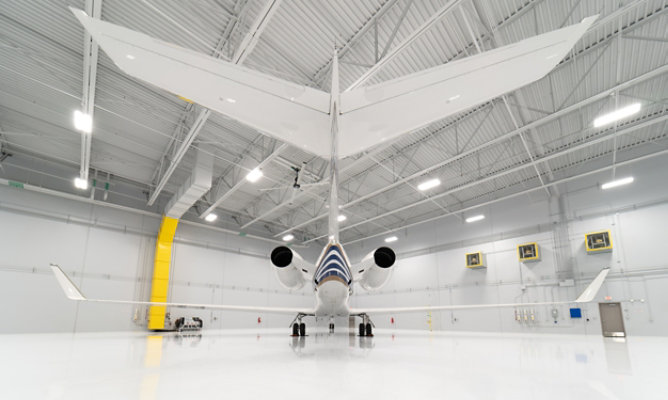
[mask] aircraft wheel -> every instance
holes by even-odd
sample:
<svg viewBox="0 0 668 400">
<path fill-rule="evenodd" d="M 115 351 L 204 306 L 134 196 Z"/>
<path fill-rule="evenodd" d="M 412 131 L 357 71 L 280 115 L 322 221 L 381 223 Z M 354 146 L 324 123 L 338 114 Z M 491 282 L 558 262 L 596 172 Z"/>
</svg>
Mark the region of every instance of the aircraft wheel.
<svg viewBox="0 0 668 400">
<path fill-rule="evenodd" d="M 299 326 L 299 335 L 302 336 L 306 336 L 306 332 L 305 323 L 300 323 Z"/>
<path fill-rule="evenodd" d="M 372 327 L 371 323 L 367 323 L 366 326 L 366 336 L 373 336 L 372 331 Z"/>
<path fill-rule="evenodd" d="M 294 323 L 292 327 L 292 336 L 299 336 L 299 325 L 298 323 Z"/>
<path fill-rule="evenodd" d="M 365 336 L 365 327 L 363 323 L 360 323 L 359 326 L 359 336 Z"/>
</svg>

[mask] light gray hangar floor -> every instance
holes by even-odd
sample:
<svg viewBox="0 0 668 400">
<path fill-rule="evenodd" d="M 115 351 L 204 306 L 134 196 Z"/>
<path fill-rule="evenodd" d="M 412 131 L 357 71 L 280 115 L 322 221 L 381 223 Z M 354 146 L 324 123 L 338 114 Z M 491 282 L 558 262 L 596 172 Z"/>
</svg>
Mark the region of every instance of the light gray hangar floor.
<svg viewBox="0 0 668 400">
<path fill-rule="evenodd" d="M 633 337 L 626 339 L 612 339 L 595 336 L 469 333 L 434 333 L 410 331 L 381 331 L 372 338 L 362 338 L 344 333 L 333 334 L 315 333 L 307 337 L 291 338 L 285 330 L 206 331 L 201 334 L 92 333 L 60 334 L 6 335 L 0 343 L 1 371 L 0 399 L 412 399 L 665 399 L 668 392 L 668 339 L 655 337 Z"/>
</svg>

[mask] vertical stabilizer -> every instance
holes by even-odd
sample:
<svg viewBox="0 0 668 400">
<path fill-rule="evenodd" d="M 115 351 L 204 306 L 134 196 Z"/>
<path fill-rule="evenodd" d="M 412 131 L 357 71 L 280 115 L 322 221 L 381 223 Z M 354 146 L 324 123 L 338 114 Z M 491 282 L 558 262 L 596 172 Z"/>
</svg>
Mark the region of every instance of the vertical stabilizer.
<svg viewBox="0 0 668 400">
<path fill-rule="evenodd" d="M 339 95 L 340 97 L 339 84 L 338 55 L 335 48 L 332 61 L 332 80 L 331 89 L 330 112 L 331 132 L 330 139 L 331 143 L 330 166 L 330 190 L 329 213 L 329 241 L 339 243 L 338 210 L 338 134 Z"/>
</svg>

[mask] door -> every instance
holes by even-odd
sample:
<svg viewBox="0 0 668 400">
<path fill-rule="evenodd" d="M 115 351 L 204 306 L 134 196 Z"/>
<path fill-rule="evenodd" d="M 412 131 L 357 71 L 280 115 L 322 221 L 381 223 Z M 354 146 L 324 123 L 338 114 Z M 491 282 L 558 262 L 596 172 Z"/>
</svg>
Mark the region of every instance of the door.
<svg viewBox="0 0 668 400">
<path fill-rule="evenodd" d="M 599 308 L 601 320 L 603 336 L 610 337 L 625 337 L 625 331 L 621 307 L 620 303 L 616 302 L 617 303 L 599 303 Z"/>
</svg>

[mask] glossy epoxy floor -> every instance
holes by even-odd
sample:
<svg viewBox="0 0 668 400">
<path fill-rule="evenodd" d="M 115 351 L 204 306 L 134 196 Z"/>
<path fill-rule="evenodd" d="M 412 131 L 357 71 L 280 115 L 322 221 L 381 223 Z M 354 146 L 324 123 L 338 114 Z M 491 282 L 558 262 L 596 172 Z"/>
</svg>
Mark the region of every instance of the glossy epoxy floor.
<svg viewBox="0 0 668 400">
<path fill-rule="evenodd" d="M 666 399 L 668 391 L 668 337 L 632 337 L 626 340 L 610 339 L 595 336 L 439 333 L 396 331 L 377 332 L 374 338 L 361 338 L 343 333 L 333 335 L 314 333 L 304 338 L 290 338 L 285 330 L 258 331 L 205 331 L 200 335 L 115 333 L 0 335 L 0 399 L 385 399 L 588 399 Z"/>
</svg>

